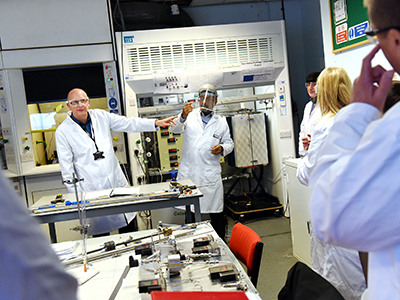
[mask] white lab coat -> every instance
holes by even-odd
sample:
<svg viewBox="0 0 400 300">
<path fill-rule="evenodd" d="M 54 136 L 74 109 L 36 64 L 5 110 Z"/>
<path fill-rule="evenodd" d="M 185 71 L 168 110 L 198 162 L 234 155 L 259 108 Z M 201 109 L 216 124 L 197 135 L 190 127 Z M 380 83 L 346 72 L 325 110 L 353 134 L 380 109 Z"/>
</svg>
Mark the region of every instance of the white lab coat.
<svg viewBox="0 0 400 300">
<path fill-rule="evenodd" d="M 199 109 L 194 109 L 188 116 L 183 125 L 180 121 L 180 115 L 175 119 L 176 125 L 171 128 L 171 132 L 176 133 L 184 132 L 182 152 L 177 180 L 190 179 L 196 184 L 204 196 L 200 198 L 200 205 L 201 213 L 217 213 L 223 211 L 223 188 L 221 176 L 220 155 L 214 155 L 210 151 L 213 146 L 219 144 L 223 147 L 223 154 L 224 156 L 232 152 L 234 146 L 226 119 L 214 113 L 207 125 L 203 127 L 202 120 Z"/>
<path fill-rule="evenodd" d="M 0 203 L 1 207 L 0 212 L 0 268 L 1 272 L 0 281 L 0 299 L 15 300 L 34 300 L 38 299 L 47 300 L 61 300 L 68 299 L 72 300 L 77 299 L 77 289 L 78 285 L 76 279 L 72 276 L 66 273 L 59 259 L 51 248 L 48 240 L 38 223 L 29 213 L 24 202 L 15 192 L 9 180 L 3 176 L 3 172 L 0 170 Z"/>
<path fill-rule="evenodd" d="M 300 182 L 304 185 L 308 186 L 308 183 L 310 175 L 315 163 L 316 155 L 319 149 L 325 140 L 330 128 L 333 124 L 334 117 L 329 117 L 325 116 L 317 120 L 310 126 L 309 134 L 311 135 L 311 142 L 309 147 L 308 154 L 301 159 L 298 165 L 297 172 L 297 177 Z"/>
<path fill-rule="evenodd" d="M 328 136 L 317 156 L 317 163 L 310 179 L 310 215 L 317 236 L 322 240 L 329 243 L 362 251 L 369 252 L 368 281 L 368 287 L 369 299 L 400 299 L 400 224 L 399 220 L 400 204 L 399 198 L 400 192 L 399 172 L 400 166 L 400 103 L 395 104 L 380 120 L 380 112 L 373 106 L 363 103 L 353 103 L 344 108 L 336 115 L 334 123 Z"/>
<path fill-rule="evenodd" d="M 337 246 L 325 243 L 319 240 L 315 235 L 311 225 L 310 239 L 312 264 L 313 270 L 317 272 L 331 283 L 342 295 L 347 300 L 359 300 L 366 287 L 362 268 L 359 257 L 358 251 Z M 334 121 L 334 117 L 329 117 L 325 116 L 318 120 L 312 125 L 311 136 L 311 141 L 308 153 L 298 164 L 297 175 L 298 180 L 303 184 L 307 186 L 316 162 L 316 157 L 327 136 Z"/>
<path fill-rule="evenodd" d="M 303 119 L 300 126 L 299 141 L 299 153 L 302 157 L 303 156 L 307 154 L 307 153 L 306 149 L 305 151 L 303 145 L 301 138 L 307 136 L 307 134 L 311 134 L 312 127 L 315 122 L 319 119 L 320 119 L 322 114 L 321 113 L 320 107 L 317 103 L 313 111 L 311 112 L 312 105 L 312 101 L 310 101 L 306 104 L 303 115 Z"/>
<path fill-rule="evenodd" d="M 155 131 L 155 120 L 136 118 L 128 118 L 114 114 L 98 109 L 89 110 L 91 118 L 94 135 L 95 140 L 100 151 L 104 151 L 104 159 L 95 160 L 93 155 L 96 151 L 95 144 L 89 136 L 70 116 L 71 112 L 69 112 L 67 117 L 56 130 L 56 140 L 57 152 L 63 180 L 72 180 L 73 167 L 72 163 L 74 163 L 78 178 L 85 178 L 78 185 L 78 191 L 89 191 L 106 189 L 127 186 L 128 183 L 120 167 L 113 148 L 112 139 L 110 130 L 124 132 L 132 132 Z M 123 214 L 109 216 L 92 218 L 88 221 L 91 225 L 88 232 L 90 235 L 103 233 L 112 231 L 127 225 Z M 74 188 L 73 184 L 66 184 L 67 188 L 70 193 L 74 193 Z M 134 218 L 135 213 L 126 214 L 128 222 Z"/>
</svg>

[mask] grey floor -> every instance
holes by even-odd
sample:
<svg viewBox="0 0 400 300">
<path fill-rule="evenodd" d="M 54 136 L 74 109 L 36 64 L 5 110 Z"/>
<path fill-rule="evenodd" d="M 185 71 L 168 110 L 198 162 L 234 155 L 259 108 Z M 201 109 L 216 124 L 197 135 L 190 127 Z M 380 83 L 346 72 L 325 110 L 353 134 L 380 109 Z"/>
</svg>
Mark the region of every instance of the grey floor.
<svg viewBox="0 0 400 300">
<path fill-rule="evenodd" d="M 290 220 L 284 217 L 277 218 L 277 217 L 272 216 L 256 219 L 245 219 L 243 223 L 254 230 L 260 236 L 264 246 L 257 288 L 261 298 L 264 300 L 276 300 L 279 292 L 285 283 L 288 271 L 297 261 L 297 259 L 293 257 L 290 227 Z M 228 217 L 228 233 L 230 234 L 235 221 L 232 218 Z"/>
</svg>

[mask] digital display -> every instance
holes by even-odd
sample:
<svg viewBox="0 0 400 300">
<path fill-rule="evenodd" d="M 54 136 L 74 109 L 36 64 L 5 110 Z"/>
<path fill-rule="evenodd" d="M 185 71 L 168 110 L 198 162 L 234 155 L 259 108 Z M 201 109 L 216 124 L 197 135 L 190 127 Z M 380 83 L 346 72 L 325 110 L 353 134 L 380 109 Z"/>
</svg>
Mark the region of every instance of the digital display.
<svg viewBox="0 0 400 300">
<path fill-rule="evenodd" d="M 174 138 L 169 138 L 168 141 L 168 143 L 175 143 L 176 141 L 176 139 Z"/>
</svg>

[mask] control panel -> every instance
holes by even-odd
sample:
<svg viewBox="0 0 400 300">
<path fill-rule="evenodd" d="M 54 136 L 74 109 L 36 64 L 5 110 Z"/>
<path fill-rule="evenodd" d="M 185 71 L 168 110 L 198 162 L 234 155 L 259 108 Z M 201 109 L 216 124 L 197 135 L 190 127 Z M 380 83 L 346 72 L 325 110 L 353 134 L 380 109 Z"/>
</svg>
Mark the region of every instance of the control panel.
<svg viewBox="0 0 400 300">
<path fill-rule="evenodd" d="M 103 71 L 105 83 L 107 101 L 108 109 L 110 113 L 114 113 L 120 115 L 122 114 L 121 109 L 121 104 L 119 95 L 118 81 L 116 64 L 113 60 L 112 62 L 103 63 Z M 112 131 L 113 143 L 114 149 L 117 157 L 120 163 L 126 163 L 127 161 L 125 147 L 124 136 L 124 132 L 116 132 Z"/>
<path fill-rule="evenodd" d="M 287 104 L 285 92 L 285 87 L 284 85 L 280 85 L 276 87 L 278 87 L 279 99 L 279 105 L 280 115 L 283 116 L 287 116 Z"/>
<path fill-rule="evenodd" d="M 181 152 L 183 139 L 183 133 L 177 134 L 170 132 L 169 127 L 165 126 L 160 128 L 157 132 L 157 136 L 159 149 L 160 163 L 160 168 L 162 172 L 167 172 L 170 170 L 178 169 L 180 161 Z"/>
<path fill-rule="evenodd" d="M 2 162 L 1 167 L 8 170 L 13 172 L 18 173 L 16 154 L 15 147 L 15 141 L 12 126 L 12 120 L 11 109 L 7 98 L 9 92 L 6 83 L 6 78 L 5 71 L 0 71 L 0 127 L 1 131 L 0 136 L 0 157 Z"/>
</svg>

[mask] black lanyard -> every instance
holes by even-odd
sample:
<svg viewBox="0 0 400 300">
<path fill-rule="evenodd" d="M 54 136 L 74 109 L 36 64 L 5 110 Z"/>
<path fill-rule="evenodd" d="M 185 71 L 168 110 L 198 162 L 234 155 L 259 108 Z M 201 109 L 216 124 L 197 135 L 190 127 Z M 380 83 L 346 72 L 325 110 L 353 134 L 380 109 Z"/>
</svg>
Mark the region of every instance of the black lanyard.
<svg viewBox="0 0 400 300">
<path fill-rule="evenodd" d="M 93 127 L 93 124 L 90 117 L 89 123 L 90 122 L 91 135 L 81 124 L 82 122 L 77 123 L 79 122 L 73 117 L 72 118 L 88 136 L 94 143 L 96 150 L 96 152 L 100 152 L 99 151 L 97 144 L 95 140 L 95 135 Z"/>
<path fill-rule="evenodd" d="M 95 140 L 95 135 L 93 127 L 93 123 L 91 127 L 92 134 L 90 135 L 87 131 L 82 128 L 84 127 L 81 127 L 91 140 L 93 141 L 97 152 L 99 152 L 99 150 L 97 144 Z"/>
</svg>

